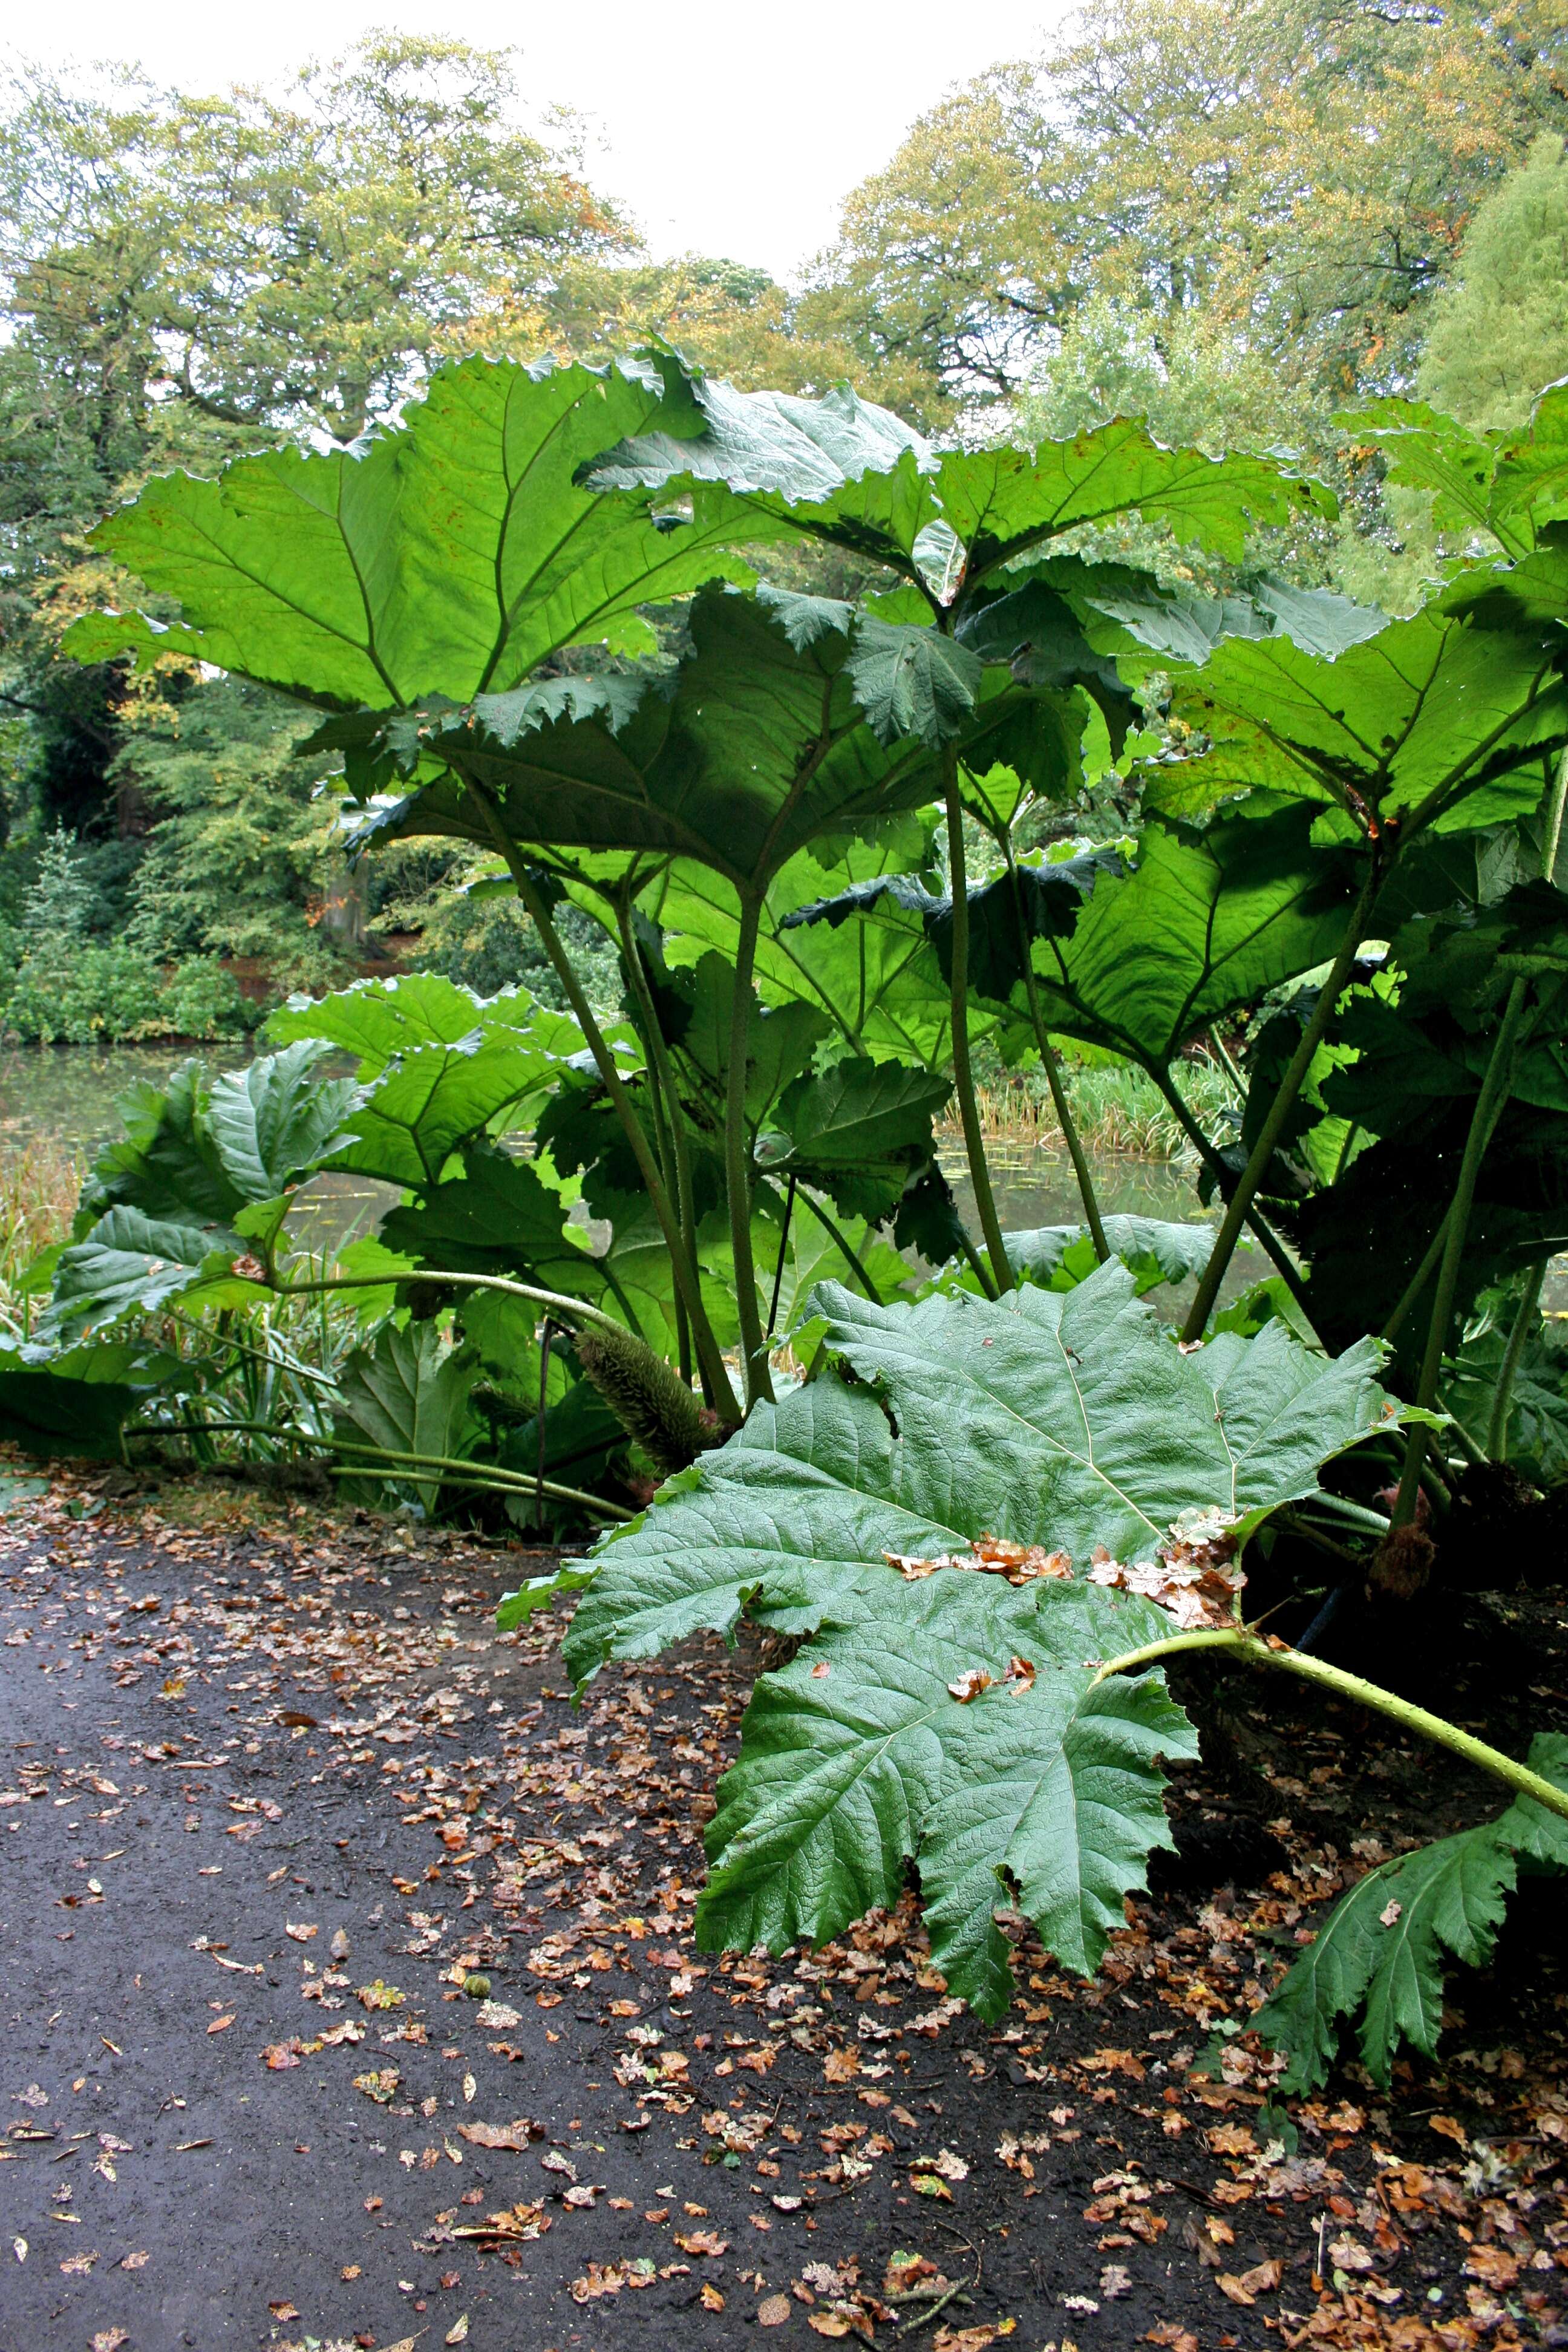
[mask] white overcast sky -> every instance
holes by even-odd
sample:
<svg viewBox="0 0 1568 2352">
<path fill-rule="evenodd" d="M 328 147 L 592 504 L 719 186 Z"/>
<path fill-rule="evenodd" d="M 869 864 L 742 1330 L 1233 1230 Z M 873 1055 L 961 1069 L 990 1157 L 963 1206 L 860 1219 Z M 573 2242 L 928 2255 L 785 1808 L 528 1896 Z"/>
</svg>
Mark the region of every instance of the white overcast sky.
<svg viewBox="0 0 1568 2352">
<path fill-rule="evenodd" d="M 215 0 L 70 0 L 67 6 L 12 16 L 7 49 L 60 68 L 112 59 L 139 60 L 154 78 L 192 89 L 276 78 L 310 56 L 329 57 L 373 25 L 446 34 L 521 50 L 521 83 L 531 109 L 563 102 L 591 116 L 599 144 L 593 160 L 597 184 L 629 205 L 657 254 L 701 250 L 766 267 L 786 279 L 833 236 L 842 198 L 890 157 L 907 126 L 947 90 L 997 61 L 1034 52 L 1068 11 L 1066 0 L 692 0 L 657 9 L 622 0 L 262 0 L 260 6 Z"/>
</svg>

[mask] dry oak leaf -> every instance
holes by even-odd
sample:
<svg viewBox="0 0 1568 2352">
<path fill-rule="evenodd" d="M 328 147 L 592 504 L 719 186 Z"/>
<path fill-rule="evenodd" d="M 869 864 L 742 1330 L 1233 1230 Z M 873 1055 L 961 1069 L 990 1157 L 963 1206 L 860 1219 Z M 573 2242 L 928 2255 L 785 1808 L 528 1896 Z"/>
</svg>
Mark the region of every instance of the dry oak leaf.
<svg viewBox="0 0 1568 2352">
<path fill-rule="evenodd" d="M 971 1668 L 964 1671 L 947 1685 L 949 1692 L 961 1705 L 970 1703 L 983 1692 L 992 1686 L 994 1678 L 988 1672 L 980 1668 Z"/>
<path fill-rule="evenodd" d="M 962 2328 L 940 2327 L 932 2340 L 932 2352 L 983 2352 L 1013 2329 L 1016 2323 L 1009 2320 L 997 2324 L 981 2324 Z"/>
<path fill-rule="evenodd" d="M 386 2068 L 365 2073 L 353 2078 L 353 2086 L 377 2104 L 387 2105 L 395 2097 L 400 2080 L 399 2071 L 395 2068 Z"/>
<path fill-rule="evenodd" d="M 1176 2322 L 1159 2322 L 1146 2335 L 1142 2341 L 1166 2347 L 1168 2352 L 1200 2352 L 1198 2338 L 1189 2331 L 1183 2329 Z"/>
<path fill-rule="evenodd" d="M 320 1931 L 316 1923 L 291 1923 L 285 1921 L 285 1933 L 291 1939 L 303 1943 L 308 1942 L 315 1937 Z"/>
<path fill-rule="evenodd" d="M 1449 2139 L 1462 2148 L 1469 2147 L 1467 2134 L 1456 2119 L 1445 2115 L 1434 2115 L 1427 2118 L 1428 2129 Z"/>
<path fill-rule="evenodd" d="M 1331 2262 L 1335 2268 L 1347 2273 L 1366 2273 L 1374 2269 L 1374 2258 L 1369 2250 L 1346 2232 L 1330 2242 L 1328 2250 Z"/>
<path fill-rule="evenodd" d="M 729 2250 L 729 2242 L 710 2230 L 697 2230 L 683 2233 L 676 2233 L 674 2242 L 681 2251 L 689 2254 L 715 2258 L 722 2256 Z"/>
<path fill-rule="evenodd" d="M 506 2003 L 489 2000 L 480 2002 L 476 2013 L 477 2022 L 483 2029 L 500 2031 L 518 2027 L 522 2021 L 521 2013 Z"/>
<path fill-rule="evenodd" d="M 852 2048 L 828 2051 L 824 2062 L 824 2076 L 826 2083 L 836 2084 L 848 2082 L 858 2073 L 861 2062 L 858 2052 Z"/>
<path fill-rule="evenodd" d="M 1242 2274 L 1222 2273 L 1216 2276 L 1215 2284 L 1232 2302 L 1241 2305 L 1251 2305 L 1259 2294 L 1271 2292 L 1279 2286 L 1282 2273 L 1282 2263 L 1277 2259 L 1269 2259 L 1256 2265 Z"/>
<path fill-rule="evenodd" d="M 1486 2285 L 1504 2290 L 1516 2283 L 1521 2268 L 1521 2260 L 1502 2248 L 1493 2245 L 1478 2245 L 1471 2248 L 1464 2265 L 1465 2275 L 1481 2280 Z"/>
<path fill-rule="evenodd" d="M 725 2299 L 722 2292 L 710 2284 L 704 2284 L 700 2290 L 699 2301 L 703 2308 L 714 2312 L 722 2311 L 725 2306 Z"/>
<path fill-rule="evenodd" d="M 117 2326 L 95 2332 L 91 2341 L 91 2352 L 121 2352 L 121 2347 L 131 2342 L 129 2331 Z"/>
<path fill-rule="evenodd" d="M 531 2139 L 542 2137 L 542 2127 L 528 2118 L 521 2118 L 509 2125 L 496 2126 L 479 2121 L 464 2121 L 457 2126 L 458 2135 L 471 2144 L 490 2149 L 521 2153 L 525 2151 Z"/>
<path fill-rule="evenodd" d="M 395 1987 L 387 1985 L 378 1978 L 369 1985 L 359 1988 L 356 1998 L 369 2011 L 385 2011 L 403 2004 L 405 1999 L 405 1994 Z"/>
<path fill-rule="evenodd" d="M 1075 2061 L 1082 2071 L 1094 2073 L 1120 2073 L 1140 2082 L 1145 2078 L 1145 2068 L 1131 2050 L 1107 2047 L 1089 2053 Z"/>
</svg>

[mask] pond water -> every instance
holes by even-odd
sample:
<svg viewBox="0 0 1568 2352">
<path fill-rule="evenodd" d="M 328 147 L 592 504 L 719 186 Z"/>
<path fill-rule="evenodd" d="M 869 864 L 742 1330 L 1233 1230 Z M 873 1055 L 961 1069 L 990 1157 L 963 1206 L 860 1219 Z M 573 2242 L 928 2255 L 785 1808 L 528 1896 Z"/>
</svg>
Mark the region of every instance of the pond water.
<svg viewBox="0 0 1568 2352">
<path fill-rule="evenodd" d="M 53 1141 L 87 1158 L 121 1129 L 116 1106 L 138 1081 L 162 1087 L 190 1049 L 173 1045 L 125 1045 L 100 1049 L 88 1047 L 15 1048 L 0 1051 L 0 1153 L 19 1151 L 34 1141 Z M 1010 1230 L 1082 1222 L 1078 1192 L 1066 1154 L 1044 1143 L 994 1146 L 990 1160 L 1002 1223 Z M 1104 1213 L 1135 1213 L 1173 1222 L 1202 1216 L 1189 1164 L 1102 1153 L 1093 1158 L 1097 1189 Z M 353 1228 L 363 1230 L 394 1196 L 387 1188 L 344 1177 L 317 1179 L 309 1189 L 310 1244 L 327 1246 Z M 944 1141 L 940 1154 L 971 1231 L 979 1231 L 961 1145 Z M 209 1070 L 242 1067 L 252 1055 L 250 1040 L 208 1044 L 198 1049 Z M 1226 1297 L 1268 1271 L 1256 1253 L 1243 1251 L 1227 1280 Z M 1180 1299 L 1162 1293 L 1173 1312 Z"/>
<path fill-rule="evenodd" d="M 0 1150 L 18 1150 L 36 1140 L 53 1141 L 88 1155 L 120 1130 L 115 1105 L 138 1081 L 162 1087 L 175 1066 L 191 1054 L 190 1046 L 148 1045 L 28 1047 L 0 1048 Z M 209 1043 L 197 1049 L 209 1069 L 242 1067 L 253 1055 L 250 1040 Z"/>
</svg>

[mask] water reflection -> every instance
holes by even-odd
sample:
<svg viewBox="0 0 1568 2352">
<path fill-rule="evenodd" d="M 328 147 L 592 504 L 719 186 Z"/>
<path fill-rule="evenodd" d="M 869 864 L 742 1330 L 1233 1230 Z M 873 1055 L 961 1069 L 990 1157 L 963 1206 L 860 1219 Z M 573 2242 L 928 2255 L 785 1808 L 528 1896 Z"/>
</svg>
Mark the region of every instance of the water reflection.
<svg viewBox="0 0 1568 2352">
<path fill-rule="evenodd" d="M 20 1150 L 35 1140 L 54 1140 L 88 1157 L 121 1130 L 117 1107 L 137 1081 L 161 1087 L 192 1048 L 163 1045 L 0 1050 L 0 1151 Z M 994 1145 L 990 1160 L 1001 1220 L 1005 1228 L 1023 1229 L 1082 1221 L 1080 1202 L 1066 1154 L 1046 1142 Z M 398 1197 L 394 1187 L 347 1174 L 321 1174 L 301 1188 L 289 1224 L 300 1245 L 319 1253 L 374 1229 Z M 1102 1211 L 1181 1222 L 1203 1218 L 1190 1164 L 1104 1154 L 1091 1156 Z M 962 1147 L 943 1142 L 941 1156 L 971 1230 L 979 1232 Z M 210 1071 L 244 1067 L 255 1050 L 250 1040 L 229 1040 L 195 1048 Z M 1226 1282 L 1227 1299 L 1268 1269 L 1258 1252 L 1242 1251 Z M 1154 1296 L 1165 1313 L 1180 1313 L 1186 1292 L 1163 1289 Z"/>
</svg>

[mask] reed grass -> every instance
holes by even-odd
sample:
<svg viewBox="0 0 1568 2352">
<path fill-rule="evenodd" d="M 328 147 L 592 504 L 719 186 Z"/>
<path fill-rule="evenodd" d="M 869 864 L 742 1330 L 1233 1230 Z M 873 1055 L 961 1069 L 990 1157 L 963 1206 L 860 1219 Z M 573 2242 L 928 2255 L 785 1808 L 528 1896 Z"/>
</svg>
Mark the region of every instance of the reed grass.
<svg viewBox="0 0 1568 2352">
<path fill-rule="evenodd" d="M 34 1137 L 18 1151 L 0 1154 L 0 1328 L 17 1336 L 26 1336 L 28 1302 L 21 1293 L 26 1271 L 42 1251 L 67 1238 L 86 1172 L 86 1160 L 77 1150 L 47 1137 Z"/>
<path fill-rule="evenodd" d="M 1066 1063 L 1063 1075 L 1069 1107 L 1086 1149 L 1097 1155 L 1179 1160 L 1193 1156 L 1193 1150 L 1163 1097 L 1144 1073 L 1132 1066 Z M 1061 1134 L 1043 1074 L 1037 1068 L 1009 1074 L 995 1069 L 976 1088 L 983 1129 L 987 1139 L 1007 1147 L 1060 1144 Z M 1235 1104 L 1235 1092 L 1224 1071 L 1215 1063 L 1203 1058 L 1181 1065 L 1176 1084 L 1205 1133 L 1222 1139 L 1226 1111 Z"/>
</svg>

